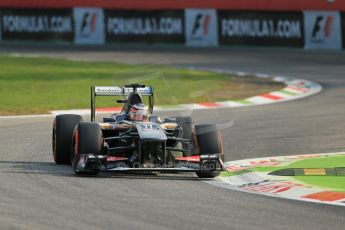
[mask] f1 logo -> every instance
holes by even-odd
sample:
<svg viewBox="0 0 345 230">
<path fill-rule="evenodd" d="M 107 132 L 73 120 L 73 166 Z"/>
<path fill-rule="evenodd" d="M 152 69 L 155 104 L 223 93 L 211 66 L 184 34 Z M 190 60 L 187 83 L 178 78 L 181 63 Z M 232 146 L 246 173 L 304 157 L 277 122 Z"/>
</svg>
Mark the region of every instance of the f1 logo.
<svg viewBox="0 0 345 230">
<path fill-rule="evenodd" d="M 328 38 L 331 36 L 332 26 L 334 20 L 333 16 L 328 15 L 330 16 L 318 15 L 315 19 L 314 25 L 312 31 L 312 40 L 319 41 L 323 40 L 324 38 Z"/>
<path fill-rule="evenodd" d="M 336 11 L 303 11 L 304 17 L 305 41 L 305 49 L 342 49 L 341 21 L 341 17 L 340 12 Z"/>
<path fill-rule="evenodd" d="M 198 13 L 196 16 L 193 24 L 192 33 L 193 36 L 203 35 L 207 35 L 209 31 L 209 27 L 211 16 L 208 14 L 206 14 Z"/>
<path fill-rule="evenodd" d="M 95 12 L 91 13 L 90 12 L 86 12 L 83 15 L 80 30 L 81 34 L 82 33 L 94 32 L 95 30 L 97 18 L 97 14 Z"/>
<path fill-rule="evenodd" d="M 215 9 L 185 9 L 185 26 L 186 46 L 218 46 L 217 18 L 217 13 Z"/>
<path fill-rule="evenodd" d="M 104 18 L 103 9 L 99 8 L 87 8 L 81 7 L 79 8 L 77 7 L 73 9 L 74 15 L 75 26 L 74 41 L 77 44 L 104 44 L 105 40 L 104 27 Z"/>
</svg>

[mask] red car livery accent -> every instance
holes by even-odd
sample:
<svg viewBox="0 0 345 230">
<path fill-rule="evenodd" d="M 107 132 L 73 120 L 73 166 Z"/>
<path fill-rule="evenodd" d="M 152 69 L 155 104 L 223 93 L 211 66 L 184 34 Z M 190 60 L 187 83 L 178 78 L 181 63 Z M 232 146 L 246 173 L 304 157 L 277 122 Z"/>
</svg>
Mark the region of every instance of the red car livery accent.
<svg viewBox="0 0 345 230">
<path fill-rule="evenodd" d="M 200 156 L 198 155 L 199 156 L 195 156 L 179 157 L 175 158 L 175 160 L 183 161 L 192 162 L 200 162 Z"/>
<path fill-rule="evenodd" d="M 123 157 L 109 156 L 107 157 L 107 161 L 121 161 L 128 160 L 128 158 Z"/>
</svg>

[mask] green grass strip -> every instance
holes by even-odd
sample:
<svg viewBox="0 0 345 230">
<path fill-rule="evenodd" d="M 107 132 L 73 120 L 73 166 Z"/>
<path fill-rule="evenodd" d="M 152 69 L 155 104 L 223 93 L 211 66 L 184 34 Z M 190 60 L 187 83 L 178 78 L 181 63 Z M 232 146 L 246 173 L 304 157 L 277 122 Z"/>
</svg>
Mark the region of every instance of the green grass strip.
<svg viewBox="0 0 345 230">
<path fill-rule="evenodd" d="M 240 99 L 266 92 L 282 89 L 282 84 L 273 83 L 269 80 L 258 83 L 252 80 L 245 81 L 238 77 L 218 73 L 175 68 L 171 66 L 151 65 L 134 65 L 106 62 L 74 61 L 41 57 L 17 57 L 5 55 L 0 55 L 1 70 L 0 75 L 0 115 L 46 113 L 51 110 L 68 109 L 77 109 L 90 108 L 90 87 L 94 85 L 105 86 L 123 85 L 133 83 L 152 85 L 155 89 L 155 105 L 173 105 L 203 102 L 223 101 L 231 99 Z M 114 97 L 98 97 L 96 107 L 117 107 Z"/>
<path fill-rule="evenodd" d="M 281 90 L 277 92 L 279 92 L 287 95 L 293 96 L 298 94 L 296 93 L 295 93 L 285 90 Z"/>
<path fill-rule="evenodd" d="M 255 104 L 253 102 L 246 100 L 236 100 L 235 102 L 246 105 L 248 105 Z"/>
</svg>

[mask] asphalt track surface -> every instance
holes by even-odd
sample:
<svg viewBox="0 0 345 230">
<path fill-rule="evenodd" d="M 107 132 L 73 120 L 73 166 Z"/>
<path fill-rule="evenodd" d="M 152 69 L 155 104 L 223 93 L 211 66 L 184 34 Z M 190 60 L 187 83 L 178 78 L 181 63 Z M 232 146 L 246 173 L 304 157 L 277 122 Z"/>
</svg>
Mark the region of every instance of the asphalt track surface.
<svg viewBox="0 0 345 230">
<path fill-rule="evenodd" d="M 103 174 L 96 178 L 85 178 L 75 177 L 68 166 L 58 166 L 53 163 L 51 151 L 51 130 L 53 118 L 49 117 L 42 118 L 0 119 L 0 200 L 0 229 L 7 229 L 242 229 L 290 229 L 345 229 L 344 207 L 308 203 L 248 194 L 212 186 L 196 178 L 192 175 L 126 176 Z M 0 52 L 13 52 L 36 53 L 53 56 L 136 63 L 159 64 L 163 63 L 173 66 L 192 66 L 215 67 L 234 70 L 276 74 L 313 80 L 322 84 L 324 88 L 320 94 L 296 101 L 270 105 L 231 109 L 208 110 L 192 112 L 193 119 L 199 123 L 212 122 L 224 125 L 223 133 L 227 160 L 269 156 L 345 151 L 345 52 L 308 51 L 285 49 L 260 49 L 256 48 L 244 49 L 186 49 L 178 48 L 110 47 L 104 48 L 94 47 L 74 48 L 69 46 L 65 47 L 11 46 L 7 45 L 0 48 Z"/>
</svg>

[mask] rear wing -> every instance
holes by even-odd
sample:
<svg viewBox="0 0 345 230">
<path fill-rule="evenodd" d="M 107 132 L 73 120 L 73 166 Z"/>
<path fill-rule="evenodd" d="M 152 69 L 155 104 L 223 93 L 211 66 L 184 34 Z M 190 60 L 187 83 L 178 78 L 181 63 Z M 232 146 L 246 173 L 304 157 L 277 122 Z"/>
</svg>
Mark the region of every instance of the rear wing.
<svg viewBox="0 0 345 230">
<path fill-rule="evenodd" d="M 135 91 L 141 95 L 144 96 L 152 96 L 153 94 L 153 87 L 149 86 L 139 87 L 134 87 L 130 85 L 128 86 L 123 87 L 113 86 L 96 86 L 92 87 L 94 90 L 93 94 L 96 96 L 127 96 L 131 93 Z"/>
<path fill-rule="evenodd" d="M 132 84 L 130 85 L 126 85 L 122 87 L 116 86 L 92 86 L 91 89 L 91 121 L 95 121 L 96 100 L 96 96 L 129 96 L 131 93 L 136 92 L 142 96 L 149 96 L 149 109 L 152 114 L 153 110 L 153 95 L 154 91 L 152 86 L 148 86 L 136 84 Z"/>
</svg>

